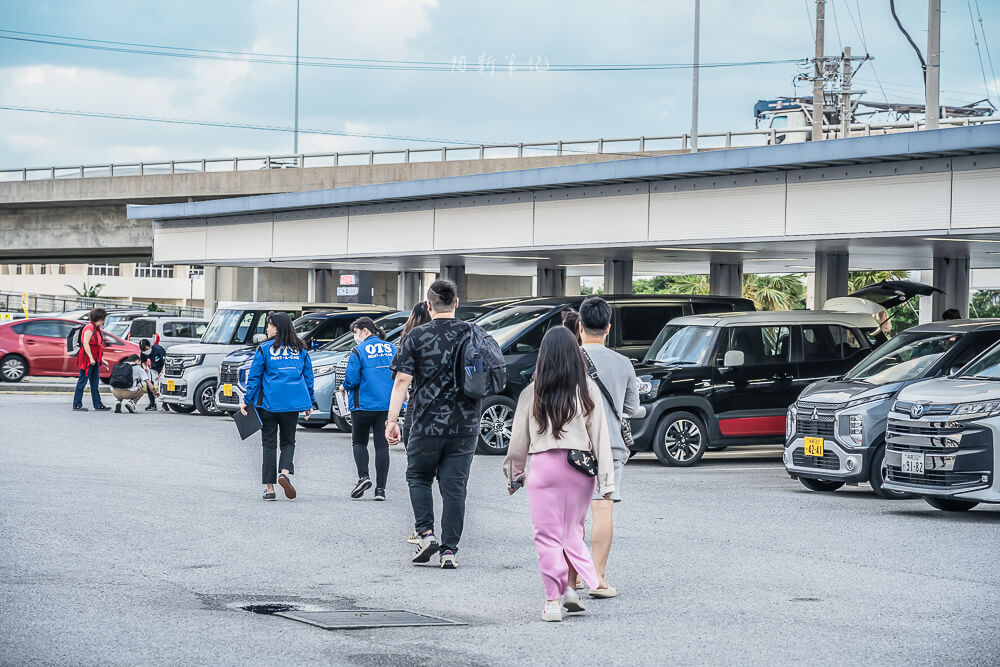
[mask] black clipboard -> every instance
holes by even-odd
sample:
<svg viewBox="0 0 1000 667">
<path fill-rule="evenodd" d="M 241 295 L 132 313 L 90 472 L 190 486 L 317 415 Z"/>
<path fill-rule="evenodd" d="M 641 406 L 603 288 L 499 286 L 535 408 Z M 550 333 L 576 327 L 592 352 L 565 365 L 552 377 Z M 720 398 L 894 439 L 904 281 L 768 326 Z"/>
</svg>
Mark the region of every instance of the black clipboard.
<svg viewBox="0 0 1000 667">
<path fill-rule="evenodd" d="M 233 418 L 238 430 L 241 439 L 245 440 L 262 429 L 262 422 L 255 406 L 247 404 L 246 409 L 247 415 L 245 416 L 238 410 L 233 413 Z"/>
</svg>

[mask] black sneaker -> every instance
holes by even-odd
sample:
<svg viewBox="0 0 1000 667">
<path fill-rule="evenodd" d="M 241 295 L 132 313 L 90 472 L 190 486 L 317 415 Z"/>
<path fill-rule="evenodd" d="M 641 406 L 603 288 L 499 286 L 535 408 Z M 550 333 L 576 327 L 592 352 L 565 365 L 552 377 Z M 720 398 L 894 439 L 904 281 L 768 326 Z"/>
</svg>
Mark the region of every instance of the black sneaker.
<svg viewBox="0 0 1000 667">
<path fill-rule="evenodd" d="M 163 403 L 162 406 L 162 410 L 166 412 L 169 412 L 170 410 L 169 405 L 165 403 Z"/>
<path fill-rule="evenodd" d="M 422 536 L 419 545 L 412 558 L 412 563 L 427 563 L 433 554 L 437 553 L 440 547 L 440 544 L 432 532 Z"/>
<path fill-rule="evenodd" d="M 374 501 L 385 501 L 386 497 L 384 489 L 376 488 L 374 494 Z"/>
<path fill-rule="evenodd" d="M 110 411 L 111 409 L 112 408 L 102 405 L 94 408 L 95 411 Z"/>
<path fill-rule="evenodd" d="M 88 411 L 88 408 L 81 406 L 74 406 L 72 411 Z"/>
<path fill-rule="evenodd" d="M 154 412 L 158 410 L 157 406 L 155 404 L 151 404 L 144 410 L 147 411 L 154 411 Z"/>
<path fill-rule="evenodd" d="M 114 412 L 119 415 L 122 411 L 122 405 L 121 401 L 120 401 L 115 404 Z"/>
<path fill-rule="evenodd" d="M 362 497 L 365 491 L 372 487 L 372 481 L 368 478 L 360 478 L 351 493 L 351 497 L 355 499 Z"/>
</svg>

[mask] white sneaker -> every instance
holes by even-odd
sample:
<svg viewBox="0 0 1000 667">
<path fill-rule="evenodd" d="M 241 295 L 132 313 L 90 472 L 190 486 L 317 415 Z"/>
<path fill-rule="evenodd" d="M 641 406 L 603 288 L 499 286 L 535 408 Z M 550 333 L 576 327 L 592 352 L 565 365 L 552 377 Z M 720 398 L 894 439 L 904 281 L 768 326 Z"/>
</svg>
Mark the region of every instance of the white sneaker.
<svg viewBox="0 0 1000 667">
<path fill-rule="evenodd" d="M 407 539 L 407 543 L 415 545 L 419 545 L 421 541 L 421 537 L 417 531 L 413 531 Z"/>
<path fill-rule="evenodd" d="M 541 616 L 543 621 L 550 622 L 562 622 L 562 611 L 560 601 L 556 600 L 554 601 L 546 601 L 546 603 Z"/>
<path fill-rule="evenodd" d="M 127 411 L 133 414 L 136 412 L 136 406 L 134 401 L 130 400 L 126 400 L 124 403 L 124 406 Z"/>
<path fill-rule="evenodd" d="M 581 612 L 585 611 L 584 605 L 579 595 L 574 588 L 568 586 L 562 598 L 562 606 L 569 612 Z"/>
</svg>

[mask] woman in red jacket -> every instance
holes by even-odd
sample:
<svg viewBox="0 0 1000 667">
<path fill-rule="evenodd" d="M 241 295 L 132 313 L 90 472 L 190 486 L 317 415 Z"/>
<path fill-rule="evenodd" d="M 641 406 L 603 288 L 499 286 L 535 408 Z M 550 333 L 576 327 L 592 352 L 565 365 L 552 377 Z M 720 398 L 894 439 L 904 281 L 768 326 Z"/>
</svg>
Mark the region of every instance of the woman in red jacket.
<svg viewBox="0 0 1000 667">
<path fill-rule="evenodd" d="M 73 411 L 88 411 L 82 405 L 84 389 L 89 380 L 94 409 L 98 411 L 111 410 L 103 405 L 101 399 L 99 391 L 100 369 L 103 362 L 103 353 L 104 341 L 101 329 L 107 317 L 106 309 L 101 308 L 94 308 L 90 314 L 90 323 L 84 327 L 81 333 L 81 344 L 77 359 L 77 365 L 80 372 L 74 396 Z"/>
</svg>

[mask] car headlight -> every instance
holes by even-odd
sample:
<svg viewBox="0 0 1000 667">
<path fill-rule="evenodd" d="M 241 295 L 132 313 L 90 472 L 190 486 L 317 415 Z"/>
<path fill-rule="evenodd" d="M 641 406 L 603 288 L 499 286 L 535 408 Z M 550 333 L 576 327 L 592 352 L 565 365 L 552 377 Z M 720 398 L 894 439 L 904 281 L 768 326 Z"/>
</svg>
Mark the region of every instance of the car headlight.
<svg viewBox="0 0 1000 667">
<path fill-rule="evenodd" d="M 640 400 L 652 400 L 656 398 L 661 381 L 660 379 L 655 379 L 650 376 L 641 376 L 639 379 L 638 391 Z"/>
<path fill-rule="evenodd" d="M 179 364 L 182 369 L 193 367 L 200 365 L 203 363 L 205 357 L 204 353 L 199 355 L 178 355 L 173 358 L 179 360 Z"/>
<path fill-rule="evenodd" d="M 330 364 L 322 366 L 314 367 L 313 372 L 315 377 L 323 376 L 332 374 L 335 370 L 335 364 Z"/>
<path fill-rule="evenodd" d="M 993 401 L 979 401 L 959 404 L 951 414 L 958 416 L 965 415 L 991 415 L 1000 412 L 1000 401 L 995 400 Z"/>
<path fill-rule="evenodd" d="M 891 393 L 884 393 L 856 399 L 848 402 L 843 409 L 848 409 L 860 405 L 873 402 L 885 400 L 890 398 L 895 394 Z"/>
<path fill-rule="evenodd" d="M 849 438 L 859 445 L 863 445 L 863 428 L 864 424 L 863 415 L 859 414 L 849 415 Z"/>
<path fill-rule="evenodd" d="M 786 412 L 785 433 L 785 438 L 786 448 L 791 441 L 795 433 L 796 411 L 794 406 L 790 406 Z"/>
</svg>

